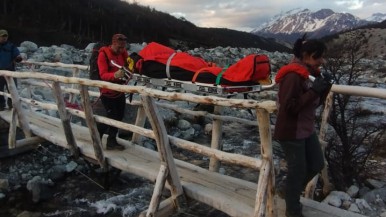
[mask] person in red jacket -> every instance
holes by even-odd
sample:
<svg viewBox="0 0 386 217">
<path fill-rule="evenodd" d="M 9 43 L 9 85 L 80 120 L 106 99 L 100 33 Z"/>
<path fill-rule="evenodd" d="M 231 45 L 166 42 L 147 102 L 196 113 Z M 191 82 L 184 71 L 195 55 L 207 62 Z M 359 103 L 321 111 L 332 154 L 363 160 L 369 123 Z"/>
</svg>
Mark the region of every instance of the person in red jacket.
<svg viewBox="0 0 386 217">
<path fill-rule="evenodd" d="M 119 65 L 126 66 L 126 62 L 128 55 L 126 48 L 127 37 L 122 34 L 115 34 L 112 38 L 112 42 L 110 46 L 105 46 L 100 49 L 97 62 L 100 76 L 101 80 L 111 82 L 117 84 L 126 84 L 129 78 L 125 77 L 124 71 L 115 66 L 111 64 L 111 60 L 112 60 Z M 113 90 L 106 88 L 100 88 L 100 92 L 101 94 L 100 98 L 105 109 L 107 117 L 119 121 L 123 120 L 126 103 L 126 98 L 124 93 Z M 101 138 L 106 131 L 108 135 L 107 142 L 107 149 L 116 149 L 123 150 L 124 146 L 118 144 L 116 137 L 117 137 L 118 129 L 114 127 L 107 125 L 101 124 L 97 126 Z"/>
<path fill-rule="evenodd" d="M 307 40 L 305 35 L 295 42 L 293 49 L 294 58 L 289 64 L 282 67 L 278 72 L 275 78 L 276 82 L 279 86 L 277 101 L 278 110 L 274 133 L 274 139 L 278 141 L 284 151 L 288 169 L 285 191 L 286 213 L 286 217 L 303 217 L 300 201 L 301 193 L 308 182 L 324 168 L 324 159 L 314 124 L 315 124 L 315 115 L 317 107 L 322 104 L 332 85 L 327 78 L 322 76 L 319 68 L 324 62 L 323 56 L 326 50 L 326 46 L 320 41 L 315 39 Z M 316 78 L 313 83 L 309 78 L 310 74 Z"/>
</svg>

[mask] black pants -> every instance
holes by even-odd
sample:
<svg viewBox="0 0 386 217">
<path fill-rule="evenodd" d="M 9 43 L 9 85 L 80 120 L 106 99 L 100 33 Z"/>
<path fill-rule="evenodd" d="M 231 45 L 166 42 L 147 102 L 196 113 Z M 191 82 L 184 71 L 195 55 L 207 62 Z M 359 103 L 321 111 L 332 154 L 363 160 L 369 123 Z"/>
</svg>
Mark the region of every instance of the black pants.
<svg viewBox="0 0 386 217">
<path fill-rule="evenodd" d="M 3 76 L 0 76 L 0 91 L 3 92 L 5 91 L 5 89 L 9 92 L 8 86 L 6 80 Z M 2 95 L 0 95 L 0 107 L 5 107 L 5 97 Z M 8 98 L 8 104 L 9 106 L 12 102 L 10 98 Z M 15 85 L 17 85 L 17 80 L 14 78 Z"/>
<path fill-rule="evenodd" d="M 123 119 L 124 115 L 125 107 L 126 103 L 126 99 L 124 94 L 122 94 L 118 97 L 114 98 L 110 98 L 103 95 L 102 94 L 100 98 L 104 107 L 106 111 L 106 116 L 109 118 L 120 121 Z M 98 124 L 98 130 L 101 137 L 102 137 L 104 133 L 107 133 L 111 138 L 116 136 L 118 132 L 118 128 L 114 127 L 104 124 Z"/>
<path fill-rule="evenodd" d="M 324 159 L 321 147 L 316 133 L 313 133 L 310 137 L 303 139 L 287 140 L 283 140 L 279 141 L 279 142 L 285 153 L 288 169 L 286 189 L 285 197 L 286 205 L 286 210 L 291 213 L 300 213 L 301 211 L 300 198 L 301 194 L 308 182 L 324 168 Z"/>
</svg>

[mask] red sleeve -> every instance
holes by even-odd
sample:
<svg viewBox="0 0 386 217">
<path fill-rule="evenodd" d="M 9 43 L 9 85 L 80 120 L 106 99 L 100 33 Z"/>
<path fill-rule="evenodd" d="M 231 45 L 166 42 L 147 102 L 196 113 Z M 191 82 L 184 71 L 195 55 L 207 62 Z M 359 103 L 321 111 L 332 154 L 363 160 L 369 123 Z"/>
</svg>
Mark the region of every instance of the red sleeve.
<svg viewBox="0 0 386 217">
<path fill-rule="evenodd" d="M 98 55 L 98 60 L 97 62 L 100 76 L 102 81 L 114 81 L 118 80 L 114 77 L 114 73 L 119 69 L 117 67 L 113 66 L 108 62 L 107 51 L 103 48 L 102 47 Z"/>
</svg>

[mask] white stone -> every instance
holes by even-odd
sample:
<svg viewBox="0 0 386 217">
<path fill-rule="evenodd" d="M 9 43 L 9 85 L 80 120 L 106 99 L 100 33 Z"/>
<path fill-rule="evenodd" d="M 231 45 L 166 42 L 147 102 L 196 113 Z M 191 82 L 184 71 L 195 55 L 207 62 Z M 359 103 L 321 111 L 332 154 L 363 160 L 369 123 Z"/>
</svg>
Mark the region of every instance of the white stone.
<svg viewBox="0 0 386 217">
<path fill-rule="evenodd" d="M 359 191 L 359 188 L 357 186 L 353 185 L 349 187 L 349 189 L 345 192 L 351 197 L 356 197 Z"/>
<path fill-rule="evenodd" d="M 360 213 L 360 211 L 358 207 L 355 203 L 352 203 L 349 208 L 348 211 L 355 212 L 356 213 Z"/>
</svg>

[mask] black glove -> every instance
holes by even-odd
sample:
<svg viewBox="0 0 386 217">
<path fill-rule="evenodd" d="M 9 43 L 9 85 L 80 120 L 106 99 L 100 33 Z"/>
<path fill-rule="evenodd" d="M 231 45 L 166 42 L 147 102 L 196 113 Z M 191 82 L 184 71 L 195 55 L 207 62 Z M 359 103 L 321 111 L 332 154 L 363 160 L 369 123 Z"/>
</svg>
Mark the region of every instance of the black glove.
<svg viewBox="0 0 386 217">
<path fill-rule="evenodd" d="M 328 80 L 323 78 L 322 76 L 319 76 L 314 80 L 312 88 L 317 94 L 321 96 L 330 90 L 332 85 Z"/>
<path fill-rule="evenodd" d="M 330 83 L 333 83 L 333 78 L 331 74 L 327 72 L 322 72 L 321 75 L 323 78 L 325 80 Z"/>
</svg>

